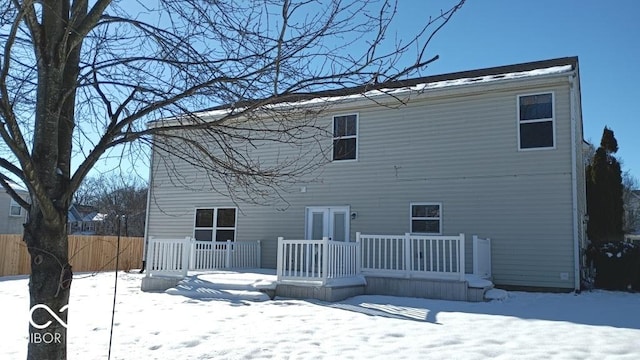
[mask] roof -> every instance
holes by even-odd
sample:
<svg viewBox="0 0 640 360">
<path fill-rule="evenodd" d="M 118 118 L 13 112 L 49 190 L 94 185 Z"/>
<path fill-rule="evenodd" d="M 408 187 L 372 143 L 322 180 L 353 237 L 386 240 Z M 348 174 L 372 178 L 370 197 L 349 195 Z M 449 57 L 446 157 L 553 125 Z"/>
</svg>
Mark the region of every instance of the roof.
<svg viewBox="0 0 640 360">
<path fill-rule="evenodd" d="M 509 65 L 435 75 L 402 80 L 397 80 L 379 83 L 371 83 L 353 87 L 312 92 L 291 94 L 269 99 L 247 101 L 230 104 L 222 105 L 199 111 L 197 115 L 209 117 L 223 116 L 227 114 L 233 109 L 240 109 L 258 104 L 262 106 L 284 106 L 295 103 L 298 105 L 319 102 L 361 98 L 387 94 L 397 94 L 401 92 L 417 91 L 500 81 L 572 72 L 578 69 L 578 57 L 574 56 Z M 150 122 L 150 125 L 156 122 L 170 120 L 166 118 Z"/>
<path fill-rule="evenodd" d="M 297 102 L 319 98 L 342 97 L 352 95 L 360 95 L 371 91 L 380 90 L 406 89 L 414 87 L 428 88 L 461 85 L 467 83 L 473 83 L 544 75 L 554 73 L 572 71 L 578 69 L 578 57 L 574 56 L 502 66 L 465 71 L 401 80 L 378 83 L 372 83 L 354 87 L 298 94 L 291 96 L 285 97 L 279 101 L 271 101 L 270 104 L 281 102 Z M 228 109 L 230 104 L 209 109 L 210 110 L 219 110 Z M 244 104 L 234 104 L 236 108 Z"/>
<path fill-rule="evenodd" d="M 79 204 L 72 204 L 69 209 L 68 214 L 69 221 L 92 221 L 94 217 L 99 213 L 96 208 L 92 206 Z"/>
</svg>

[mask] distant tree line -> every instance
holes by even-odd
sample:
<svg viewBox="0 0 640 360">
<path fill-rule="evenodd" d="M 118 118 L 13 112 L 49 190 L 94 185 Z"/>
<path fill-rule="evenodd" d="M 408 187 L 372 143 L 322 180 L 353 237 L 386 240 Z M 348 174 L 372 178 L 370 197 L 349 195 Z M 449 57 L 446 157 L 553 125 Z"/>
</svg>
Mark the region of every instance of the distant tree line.
<svg viewBox="0 0 640 360">
<path fill-rule="evenodd" d="M 97 235 L 118 235 L 118 220 L 120 220 L 120 233 L 124 236 L 144 236 L 146 212 L 147 184 L 136 178 L 125 178 L 118 176 L 100 175 L 96 177 L 88 177 L 82 184 L 74 196 L 74 204 L 94 207 L 99 214 L 99 221 L 97 221 L 96 231 Z"/>
</svg>

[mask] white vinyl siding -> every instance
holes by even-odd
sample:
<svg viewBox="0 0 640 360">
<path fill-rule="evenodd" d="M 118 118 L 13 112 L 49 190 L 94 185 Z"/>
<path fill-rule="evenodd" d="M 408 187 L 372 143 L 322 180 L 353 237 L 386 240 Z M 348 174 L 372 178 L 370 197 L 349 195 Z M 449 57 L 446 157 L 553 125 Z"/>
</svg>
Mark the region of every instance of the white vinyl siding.
<svg viewBox="0 0 640 360">
<path fill-rule="evenodd" d="M 555 145 L 554 96 L 552 92 L 546 93 L 518 95 L 518 138 L 519 150 L 546 149 L 554 149 Z"/>
<path fill-rule="evenodd" d="M 24 223 L 26 219 L 27 211 L 18 206 L 18 205 L 10 196 L 7 192 L 0 192 L 0 234 L 22 234 L 24 229 Z M 17 191 L 16 193 L 24 199 L 28 199 L 28 193 L 23 191 Z M 20 212 L 18 216 L 18 208 Z"/>
</svg>

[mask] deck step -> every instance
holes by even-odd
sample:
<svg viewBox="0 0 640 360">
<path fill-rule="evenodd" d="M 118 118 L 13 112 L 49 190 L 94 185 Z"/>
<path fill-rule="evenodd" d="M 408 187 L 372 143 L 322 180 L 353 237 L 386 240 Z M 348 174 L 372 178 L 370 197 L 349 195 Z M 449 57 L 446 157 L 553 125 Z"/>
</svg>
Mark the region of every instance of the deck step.
<svg viewBox="0 0 640 360">
<path fill-rule="evenodd" d="M 184 288 L 179 285 L 174 288 L 167 289 L 165 293 L 173 295 L 179 295 L 194 299 L 206 300 L 210 299 L 229 300 L 265 301 L 270 300 L 270 297 L 264 293 L 259 291 L 215 288 L 204 288 L 200 287 L 193 289 Z"/>
<path fill-rule="evenodd" d="M 271 280 L 268 276 L 248 278 L 245 273 L 221 272 L 208 273 L 200 274 L 186 277 L 178 282 L 175 286 L 166 290 L 165 293 L 175 295 L 179 295 L 199 300 L 210 299 L 261 301 L 269 300 L 273 297 L 269 293 L 275 289 L 275 282 Z"/>
<path fill-rule="evenodd" d="M 493 284 L 490 280 L 474 275 L 468 274 L 464 276 L 469 288 L 471 288 L 488 289 L 493 288 Z"/>
<path fill-rule="evenodd" d="M 474 302 L 480 302 L 487 301 L 485 297 L 486 292 L 494 288 L 494 284 L 489 280 L 476 275 L 470 274 L 465 274 L 465 280 L 467 283 L 467 301 Z"/>
</svg>

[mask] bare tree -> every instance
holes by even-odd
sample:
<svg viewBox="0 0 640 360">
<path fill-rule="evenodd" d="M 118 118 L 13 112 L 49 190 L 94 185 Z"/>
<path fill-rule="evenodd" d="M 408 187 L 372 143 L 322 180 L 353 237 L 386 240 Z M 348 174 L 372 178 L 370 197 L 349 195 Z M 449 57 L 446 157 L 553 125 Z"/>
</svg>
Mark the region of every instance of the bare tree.
<svg viewBox="0 0 640 360">
<path fill-rule="evenodd" d="M 144 229 L 148 188 L 146 183 L 137 177 L 133 176 L 126 177 L 116 173 L 102 174 L 85 178 L 73 196 L 73 204 L 78 205 L 87 205 L 98 211 L 100 219 L 96 224 L 96 234 L 101 235 L 117 235 L 120 228 L 122 236 L 135 236 L 140 237 L 144 235 Z M 121 220 L 118 225 L 118 216 Z"/>
<path fill-rule="evenodd" d="M 413 76 L 438 57 L 426 54 L 430 40 L 462 6 L 465 0 L 453 0 L 450 7 L 416 25 L 414 37 L 400 39 L 388 33 L 397 8 L 391 1 L 289 0 L 216 1 L 196 0 L 119 1 L 113 0 L 9 0 L 0 5 L 0 36 L 3 46 L 0 64 L 0 133 L 5 145 L 0 165 L 4 172 L 22 180 L 30 192 L 30 201 L 23 200 L 0 178 L 0 183 L 29 213 L 23 236 L 31 255 L 30 300 L 32 311 L 28 359 L 66 359 L 66 326 L 71 279 L 66 230 L 67 210 L 77 188 L 100 158 L 140 154 L 130 146 L 151 143 L 198 166 L 207 176 L 232 187 L 237 195 L 256 188 L 258 201 L 269 189 L 276 189 L 281 181 L 309 170 L 312 163 L 289 157 L 266 169 L 253 156 L 256 142 L 277 142 L 300 148 L 300 158 L 314 158 L 303 149 L 323 129 L 316 126 L 314 112 L 294 111 L 274 104 L 322 96 L 322 91 L 337 91 L 348 86 L 361 85 L 364 92 L 379 83 Z M 227 105 L 216 121 L 207 121 L 193 111 L 222 105 Z M 34 305 L 45 305 L 62 318 L 41 329 L 51 316 Z M 48 334 L 58 334 L 52 342 L 40 341 Z M 260 121 L 266 113 L 271 121 Z"/>
<path fill-rule="evenodd" d="M 72 199 L 72 203 L 75 204 L 86 205 L 90 206 L 97 207 L 102 192 L 102 188 L 104 185 L 104 179 L 103 175 L 98 177 L 86 177 L 82 182 L 78 188 L 74 193 Z"/>
</svg>

